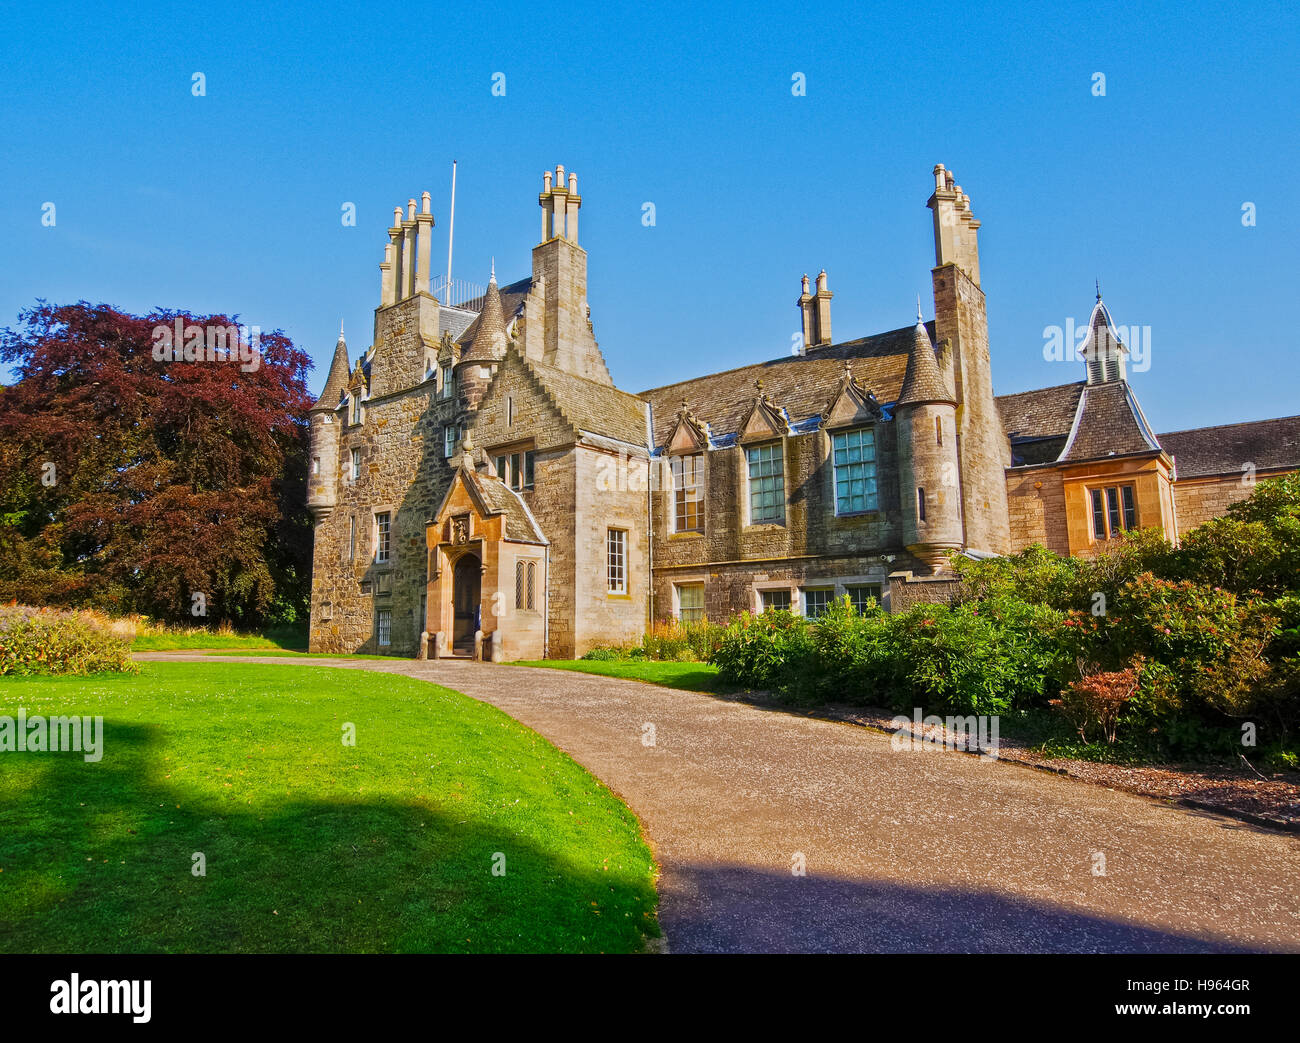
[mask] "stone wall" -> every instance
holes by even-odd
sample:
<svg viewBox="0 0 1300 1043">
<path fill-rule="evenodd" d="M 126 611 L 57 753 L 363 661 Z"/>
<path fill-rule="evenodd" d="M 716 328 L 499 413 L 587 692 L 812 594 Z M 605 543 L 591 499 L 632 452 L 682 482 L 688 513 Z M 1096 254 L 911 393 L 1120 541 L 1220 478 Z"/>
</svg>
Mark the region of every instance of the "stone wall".
<svg viewBox="0 0 1300 1043">
<path fill-rule="evenodd" d="M 1053 468 L 1018 468 L 1007 470 L 1005 476 L 1009 517 L 1011 552 L 1016 553 L 1034 544 L 1041 544 L 1057 554 L 1069 555 L 1069 548 L 1063 480 L 1061 472 Z"/>
<path fill-rule="evenodd" d="M 935 338 L 941 349 L 947 340 L 958 400 L 957 419 L 960 435 L 962 509 L 968 548 L 1002 554 L 1010 549 L 1004 469 L 1011 463 L 1009 445 L 994 401 L 984 296 L 979 286 L 954 263 L 935 268 L 932 273 L 936 313 Z"/>
<path fill-rule="evenodd" d="M 1240 473 L 1230 475 L 1177 480 L 1173 485 L 1174 503 L 1179 536 L 1211 519 L 1226 514 L 1228 506 L 1232 503 L 1250 497 L 1255 486 L 1244 483 Z M 1256 474 L 1256 481 L 1275 475 Z"/>
<path fill-rule="evenodd" d="M 704 532 L 674 532 L 671 478 L 661 470 L 657 481 L 653 507 L 654 555 L 654 619 L 667 619 L 673 615 L 673 586 L 685 582 L 705 582 L 706 617 L 720 621 L 742 611 L 754 611 L 758 603 L 756 590 L 785 587 L 792 591 L 792 605 L 797 605 L 799 587 L 878 583 L 887 591 L 887 574 L 898 567 L 923 567 L 902 548 L 902 520 L 899 503 L 897 446 L 892 422 L 876 423 L 878 510 L 863 515 L 835 516 L 830 436 L 822 430 L 783 438 L 787 506 L 784 524 L 747 524 L 748 479 L 744 452 L 739 446 L 704 452 Z"/>
<path fill-rule="evenodd" d="M 426 571 L 425 527 L 446 491 L 452 474 L 442 455 L 442 423 L 456 405 L 434 401 L 431 383 L 386 398 L 370 400 L 363 423 L 341 427 L 335 510 L 316 526 L 312 582 L 311 651 L 379 653 L 415 656 L 423 620 Z M 390 563 L 376 563 L 375 513 L 385 509 L 391 514 Z M 375 632 L 377 614 L 382 607 L 392 612 L 391 645 L 378 647 Z M 351 453 L 354 448 L 361 451 L 361 477 L 351 480 Z M 350 526 L 356 521 L 355 557 L 349 558 Z"/>
<path fill-rule="evenodd" d="M 597 645 L 622 644 L 639 640 L 646 628 L 650 577 L 647 524 L 648 461 L 643 457 L 629 456 L 578 446 L 572 450 L 575 487 L 573 514 L 574 536 L 571 560 L 574 631 L 572 643 L 562 654 L 580 656 Z M 624 531 L 626 552 L 626 593 L 611 593 L 608 588 L 607 533 L 612 528 Z"/>
<path fill-rule="evenodd" d="M 954 577 L 916 576 L 909 570 L 892 573 L 889 578 L 890 600 L 890 611 L 894 613 L 904 612 L 919 604 L 928 603 L 951 604 L 962 590 L 962 582 Z"/>
</svg>

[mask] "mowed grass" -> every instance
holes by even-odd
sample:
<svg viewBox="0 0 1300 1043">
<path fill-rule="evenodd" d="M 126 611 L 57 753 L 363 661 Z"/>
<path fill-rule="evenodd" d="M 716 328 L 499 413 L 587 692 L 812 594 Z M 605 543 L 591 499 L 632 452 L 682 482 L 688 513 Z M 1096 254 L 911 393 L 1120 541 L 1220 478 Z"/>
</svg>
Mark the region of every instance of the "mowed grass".
<svg viewBox="0 0 1300 1043">
<path fill-rule="evenodd" d="M 180 649 L 230 648 L 235 649 L 307 649 L 307 638 L 294 631 L 285 631 L 261 635 L 257 633 L 226 633 L 219 631 L 201 631 L 197 628 L 185 631 L 161 631 L 140 633 L 131 639 L 131 652 L 176 652 Z"/>
<path fill-rule="evenodd" d="M 736 691 L 734 686 L 727 685 L 719 678 L 717 668 L 709 663 L 662 661 L 639 659 L 617 660 L 566 660 L 520 661 L 510 665 L 540 667 L 574 671 L 618 678 L 638 680 L 678 689 L 711 693 Z"/>
<path fill-rule="evenodd" d="M 497 710 L 449 690 L 406 678 L 297 664 L 146 663 L 138 676 L 0 679 L 0 713 L 104 715 L 104 759 L 88 764 L 79 753 L 0 752 L 0 952 L 402 952 L 639 951 L 656 927 L 653 860 L 633 814 L 591 775 L 539 736 Z M 356 747 L 342 745 L 344 723 L 356 725 Z M 206 876 L 192 875 L 194 853 L 206 858 Z"/>
</svg>

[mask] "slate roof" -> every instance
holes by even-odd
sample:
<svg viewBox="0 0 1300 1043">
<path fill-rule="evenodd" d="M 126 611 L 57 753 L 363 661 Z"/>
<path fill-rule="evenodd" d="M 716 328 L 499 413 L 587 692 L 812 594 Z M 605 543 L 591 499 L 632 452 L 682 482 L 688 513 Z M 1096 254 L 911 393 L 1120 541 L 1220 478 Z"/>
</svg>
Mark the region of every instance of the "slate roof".
<svg viewBox="0 0 1300 1043">
<path fill-rule="evenodd" d="M 348 386 L 351 375 L 347 347 L 343 334 L 340 332 L 326 381 L 320 396 L 313 406 L 312 411 L 322 410 L 331 411 L 337 407 L 343 393 Z"/>
<path fill-rule="evenodd" d="M 504 516 L 504 538 L 512 541 L 546 545 L 548 541 L 527 506 L 518 494 L 498 478 L 479 473 L 463 465 L 459 471 L 463 480 L 477 496 L 490 514 L 500 514 Z"/>
<path fill-rule="evenodd" d="M 531 276 L 499 288 L 501 311 L 505 328 L 508 329 L 511 322 L 519 312 L 532 287 Z M 465 349 L 471 348 L 479 330 L 486 297 L 486 295 L 469 300 L 458 306 L 462 310 L 480 313 L 458 334 L 457 341 Z"/>
<path fill-rule="evenodd" d="M 1239 473 L 1245 464 L 1252 463 L 1257 470 L 1265 470 L 1300 467 L 1300 415 L 1259 421 L 1215 426 L 1161 434 L 1158 441 L 1175 459 L 1178 478 Z"/>
<path fill-rule="evenodd" d="M 934 348 L 923 322 L 919 320 L 913 332 L 913 347 L 909 355 L 902 388 L 896 404 L 903 405 L 930 402 L 943 402 L 955 404 L 955 398 L 940 370 Z"/>
<path fill-rule="evenodd" d="M 1110 456 L 1159 451 L 1161 444 L 1152 431 L 1131 389 L 1124 381 L 1090 385 L 1080 382 L 1002 396 L 995 398 L 1004 430 L 1010 441 L 1014 466 L 1053 462 L 1058 460 L 1074 462 Z"/>
<path fill-rule="evenodd" d="M 1004 430 L 1013 443 L 1018 439 L 1025 440 L 1059 437 L 1065 439 L 1071 429 L 1081 393 L 1085 385 L 1083 381 L 995 397 Z"/>
<path fill-rule="evenodd" d="M 1060 457 L 1062 461 L 1076 462 L 1120 455 L 1159 451 L 1161 447 L 1150 428 L 1131 390 L 1124 380 L 1085 386 L 1081 394 L 1073 430 Z"/>
<path fill-rule="evenodd" d="M 519 355 L 524 364 L 549 394 L 559 410 L 576 430 L 641 447 L 646 445 L 646 425 L 645 404 L 640 398 L 609 385 L 590 380 L 567 371 Z"/>
<path fill-rule="evenodd" d="M 910 352 L 916 339 L 913 325 L 892 331 L 839 344 L 811 349 L 806 355 L 784 357 L 643 391 L 639 397 L 650 402 L 654 413 L 654 446 L 662 446 L 670 434 L 683 399 L 699 421 L 710 425 L 711 434 L 720 440 L 736 433 L 756 398 L 755 380 L 762 379 L 763 394 L 786 411 L 793 426 L 820 416 L 830 403 L 844 374 L 844 360 L 849 360 L 854 378 L 883 404 L 895 403 L 901 391 Z M 933 323 L 928 323 L 927 336 L 933 337 Z"/>
</svg>

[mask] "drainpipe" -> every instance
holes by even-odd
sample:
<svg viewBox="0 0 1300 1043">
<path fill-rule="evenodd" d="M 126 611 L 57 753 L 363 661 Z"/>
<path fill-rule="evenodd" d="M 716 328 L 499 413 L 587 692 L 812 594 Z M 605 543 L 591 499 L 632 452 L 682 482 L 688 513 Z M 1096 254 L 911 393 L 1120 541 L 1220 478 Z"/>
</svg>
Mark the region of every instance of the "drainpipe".
<svg viewBox="0 0 1300 1043">
<path fill-rule="evenodd" d="M 545 565 L 546 577 L 544 623 L 544 636 L 543 659 L 550 659 L 549 640 L 549 634 L 550 584 L 550 572 L 549 568 L 550 558 L 550 545 L 548 541 L 545 546 Z"/>
<path fill-rule="evenodd" d="M 648 565 L 645 630 L 648 634 L 653 624 L 654 581 L 653 574 L 653 488 L 656 462 L 653 453 L 653 432 L 652 405 L 647 401 L 646 406 L 647 445 L 648 454 L 647 471 L 647 557 Z"/>
</svg>

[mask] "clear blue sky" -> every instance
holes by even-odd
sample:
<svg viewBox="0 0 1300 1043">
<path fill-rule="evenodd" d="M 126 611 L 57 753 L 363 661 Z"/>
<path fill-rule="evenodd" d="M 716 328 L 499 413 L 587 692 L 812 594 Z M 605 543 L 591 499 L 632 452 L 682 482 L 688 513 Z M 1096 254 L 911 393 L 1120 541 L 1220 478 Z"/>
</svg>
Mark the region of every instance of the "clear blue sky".
<svg viewBox="0 0 1300 1043">
<path fill-rule="evenodd" d="M 484 283 L 493 254 L 502 283 L 528 274 L 542 170 L 560 163 L 579 174 L 593 323 L 618 385 L 633 390 L 785 354 L 797 328 L 798 276 L 828 269 L 836 340 L 910 324 L 918 291 L 930 318 L 930 169 L 938 161 L 955 170 L 977 214 L 996 391 L 1003 393 L 1079 379 L 1080 367 L 1043 361 L 1043 327 L 1087 320 L 1097 276 L 1117 324 L 1151 327 L 1151 369 L 1130 376 L 1157 431 L 1297 413 L 1297 197 L 1300 24 L 1293 4 L 1171 4 L 1163 12 L 1095 2 L 1045 12 L 1039 5 L 779 3 L 726 14 L 700 5 L 533 4 L 261 5 L 9 5 L 1 13 L 0 326 L 35 299 L 104 301 L 138 313 L 156 306 L 234 313 L 264 329 L 280 327 L 316 358 L 318 388 L 342 317 L 354 357 L 369 344 L 391 207 L 428 188 L 434 199 L 437 268 L 444 264 L 451 160 L 459 160 L 455 275 Z M 342 203 L 356 203 L 357 227 L 341 225 Z M 1257 226 L 1242 227 L 1242 203 L 1257 205 Z M 791 95 L 793 73 L 807 75 L 807 97 Z M 193 72 L 206 74 L 206 97 L 191 96 Z M 57 225 L 41 226 L 44 202 L 57 204 Z M 643 202 L 655 202 L 657 225 L 641 225 Z M 495 72 L 506 74 L 506 97 L 490 93 Z M 1093 73 L 1106 74 L 1106 96 L 1092 95 Z"/>
</svg>

